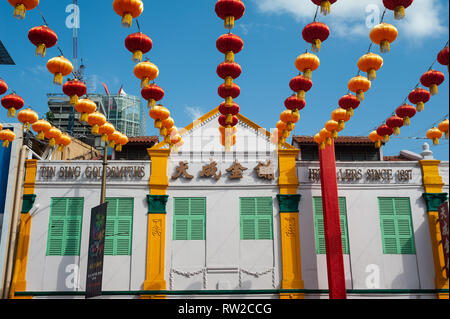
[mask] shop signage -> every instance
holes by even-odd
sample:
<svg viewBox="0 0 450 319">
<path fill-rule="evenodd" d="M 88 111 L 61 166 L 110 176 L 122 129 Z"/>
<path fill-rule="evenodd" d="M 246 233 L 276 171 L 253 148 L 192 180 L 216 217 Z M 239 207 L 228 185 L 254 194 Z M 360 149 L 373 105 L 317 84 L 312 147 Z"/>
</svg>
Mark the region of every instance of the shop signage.
<svg viewBox="0 0 450 319">
<path fill-rule="evenodd" d="M 442 238 L 443 249 L 444 255 L 445 265 L 447 276 L 448 279 L 449 275 L 449 207 L 448 202 L 444 203 L 438 207 L 439 219 L 440 226 Z"/>
<path fill-rule="evenodd" d="M 103 264 L 104 258 L 104 250 L 106 227 L 107 203 L 95 207 L 91 211 L 91 217 L 90 234 L 88 256 L 86 287 L 86 298 L 93 298 L 101 295 L 102 291 Z"/>
<path fill-rule="evenodd" d="M 337 178 L 338 182 L 357 182 L 363 180 L 370 182 L 389 182 L 395 179 L 401 182 L 408 182 L 412 180 L 413 170 L 407 170 L 399 169 L 401 170 L 385 169 L 338 169 L 337 172 Z M 311 182 L 320 182 L 320 169 L 309 169 L 308 173 L 308 177 Z"/>
<path fill-rule="evenodd" d="M 52 179 L 57 177 L 66 180 L 83 178 L 90 179 L 101 179 L 103 170 L 101 166 L 88 166 L 84 168 L 77 166 L 63 166 L 59 167 L 51 166 L 41 166 L 39 172 L 41 178 L 46 179 Z M 146 175 L 144 166 L 108 166 L 106 171 L 108 178 L 124 179 L 129 178 L 135 178 L 142 179 Z"/>
</svg>

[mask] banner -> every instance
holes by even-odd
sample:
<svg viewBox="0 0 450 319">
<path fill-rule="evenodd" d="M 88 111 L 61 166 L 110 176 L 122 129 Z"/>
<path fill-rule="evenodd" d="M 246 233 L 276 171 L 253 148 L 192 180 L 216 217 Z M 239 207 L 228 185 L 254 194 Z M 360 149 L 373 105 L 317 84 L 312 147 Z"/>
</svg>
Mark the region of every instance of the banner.
<svg viewBox="0 0 450 319">
<path fill-rule="evenodd" d="M 102 295 L 102 279 L 103 271 L 104 249 L 106 226 L 107 204 L 108 203 L 95 207 L 91 210 L 91 220 L 90 233 L 88 257 L 87 275 L 86 284 L 86 299 L 96 297 Z"/>
<path fill-rule="evenodd" d="M 449 211 L 448 202 L 444 203 L 438 207 L 439 219 L 440 227 L 441 231 L 443 248 L 447 278 L 449 277 Z"/>
</svg>

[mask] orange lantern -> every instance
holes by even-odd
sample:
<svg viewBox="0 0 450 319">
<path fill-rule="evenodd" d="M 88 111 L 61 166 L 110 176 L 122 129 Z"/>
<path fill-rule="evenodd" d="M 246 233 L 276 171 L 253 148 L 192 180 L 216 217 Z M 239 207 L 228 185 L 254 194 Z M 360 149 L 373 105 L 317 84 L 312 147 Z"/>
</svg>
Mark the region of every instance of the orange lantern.
<svg viewBox="0 0 450 319">
<path fill-rule="evenodd" d="M 360 58 L 357 64 L 359 69 L 363 72 L 367 72 L 367 78 L 371 81 L 375 80 L 376 78 L 376 71 L 378 71 L 383 65 L 383 58 L 380 56 L 376 54 L 369 52 Z"/>
<path fill-rule="evenodd" d="M 140 0 L 113 0 L 113 9 L 118 15 L 122 17 L 122 26 L 124 27 L 131 28 L 133 19 L 139 17 L 142 13 L 144 9 L 144 3 Z"/>
<path fill-rule="evenodd" d="M 374 131 L 370 133 L 369 138 L 374 144 L 375 142 L 375 148 L 381 148 L 382 142 L 384 138 L 377 133 L 377 131 Z"/>
<path fill-rule="evenodd" d="M 373 28 L 370 33 L 370 37 L 373 43 L 380 45 L 380 49 L 382 53 L 390 52 L 390 44 L 396 40 L 398 35 L 398 31 L 393 25 L 385 23 L 381 23 Z"/>
<path fill-rule="evenodd" d="M 364 101 L 364 93 L 368 91 L 371 87 L 371 81 L 366 78 L 362 76 L 356 76 L 349 81 L 348 86 L 349 90 L 355 93 L 357 97 L 360 101 Z"/>
<path fill-rule="evenodd" d="M 338 126 L 342 131 L 345 127 L 345 123 L 349 121 L 351 119 L 351 115 L 345 110 L 341 108 L 338 108 L 332 112 L 332 120 L 336 121 L 340 125 Z"/>
<path fill-rule="evenodd" d="M 31 125 L 35 123 L 38 119 L 38 114 L 32 110 L 30 109 L 26 109 L 21 111 L 17 114 L 18 121 L 19 120 L 22 124 L 23 122 L 24 127 L 26 130 L 30 130 Z"/>
<path fill-rule="evenodd" d="M 26 12 L 35 8 L 39 5 L 39 0 L 8 0 L 9 3 L 15 8 L 14 11 L 14 17 L 18 19 L 24 19 L 25 17 Z"/>
<path fill-rule="evenodd" d="M 295 125 L 294 124 L 298 122 L 300 118 L 300 116 L 298 112 L 295 112 L 287 110 L 281 113 L 280 118 L 281 121 L 287 124 L 286 130 L 290 132 L 291 130 L 292 132 L 295 127 Z"/>
<path fill-rule="evenodd" d="M 168 130 L 172 128 L 174 125 L 174 120 L 170 117 L 168 117 L 168 118 L 162 121 L 161 124 L 160 135 L 164 137 L 166 137 L 168 134 Z"/>
<path fill-rule="evenodd" d="M 445 134 L 445 138 L 448 139 L 449 139 L 449 120 L 447 119 L 443 121 L 438 125 L 438 129 Z"/>
<path fill-rule="evenodd" d="M 319 133 L 314 136 L 314 140 L 319 146 L 320 150 L 324 150 L 326 147 L 325 141 L 323 137 L 322 137 Z"/>
<path fill-rule="evenodd" d="M 55 127 L 51 127 L 46 133 L 45 131 L 45 136 L 49 141 L 49 145 L 50 147 L 54 147 L 56 144 L 56 140 L 61 137 L 62 133 L 60 130 Z"/>
<path fill-rule="evenodd" d="M 116 144 L 119 140 L 121 136 L 121 133 L 117 131 L 114 131 L 113 133 L 108 136 L 109 147 L 113 149 L 115 148 Z"/>
<path fill-rule="evenodd" d="M 47 69 L 48 69 L 50 73 L 54 74 L 54 78 L 53 83 L 58 85 L 62 85 L 64 76 L 71 74 L 73 70 L 73 66 L 71 62 L 67 59 L 62 56 L 58 56 L 49 60 L 47 64 Z"/>
<path fill-rule="evenodd" d="M 79 103 L 75 105 L 75 110 L 80 113 L 81 113 L 80 121 L 83 122 L 87 123 L 89 119 L 89 114 L 96 112 L 97 108 L 97 107 L 96 103 L 89 99 L 82 99 L 77 102 Z"/>
<path fill-rule="evenodd" d="M 99 133 L 102 137 L 102 141 L 105 142 L 109 141 L 108 140 L 108 136 L 115 132 L 115 127 L 110 123 L 106 122 L 106 123 L 99 127 Z"/>
<path fill-rule="evenodd" d="M 319 133 L 319 134 L 328 146 L 332 144 L 333 137 L 332 139 L 332 133 L 326 129 L 324 127 Z"/>
<path fill-rule="evenodd" d="M 3 130 L 3 127 L 1 123 L 0 124 L 0 131 Z"/>
<path fill-rule="evenodd" d="M 95 112 L 88 115 L 88 124 L 92 126 L 92 131 L 90 132 L 94 135 L 99 135 L 99 127 L 105 124 L 107 120 L 106 119 L 105 115 L 99 112 Z"/>
<path fill-rule="evenodd" d="M 143 88 L 150 84 L 150 80 L 151 81 L 155 80 L 158 76 L 159 75 L 159 71 L 158 67 L 154 64 L 148 61 L 144 61 L 137 64 L 134 69 L 134 73 L 137 78 L 141 80 L 141 88 Z"/>
<path fill-rule="evenodd" d="M 129 140 L 127 136 L 121 133 L 120 134 L 120 135 L 118 139 L 117 138 L 116 147 L 116 151 L 118 152 L 122 152 L 122 147 L 128 144 Z"/>
<path fill-rule="evenodd" d="M 14 133 L 10 130 L 1 130 L 0 133 L 0 140 L 3 141 L 3 146 L 4 148 L 8 148 L 10 143 L 13 142 L 16 137 Z"/>
<path fill-rule="evenodd" d="M 157 105 L 151 109 L 149 113 L 150 117 L 155 120 L 155 128 L 161 129 L 162 125 L 162 121 L 168 119 L 170 116 L 170 111 L 166 108 L 161 105 Z"/>
<path fill-rule="evenodd" d="M 173 145 L 175 145 L 181 142 L 182 140 L 182 138 L 180 134 L 176 134 L 170 137 L 170 143 Z"/>
<path fill-rule="evenodd" d="M 296 58 L 295 65 L 296 67 L 299 71 L 305 73 L 302 75 L 306 78 L 311 79 L 312 75 L 312 72 L 316 70 L 320 66 L 320 62 L 319 58 L 315 55 L 307 52 L 301 55 Z"/>
<path fill-rule="evenodd" d="M 339 123 L 337 121 L 331 120 L 325 124 L 325 129 L 329 131 L 332 135 L 331 137 L 334 139 L 338 137 L 338 133 L 343 130 L 339 127 Z"/>
<path fill-rule="evenodd" d="M 435 127 L 434 127 L 428 131 L 426 137 L 427 135 L 427 138 L 432 140 L 434 145 L 439 145 L 439 139 L 442 138 L 443 134 L 443 132 L 437 128 Z"/>
<path fill-rule="evenodd" d="M 62 134 L 59 138 L 56 139 L 56 145 L 58 145 L 58 150 L 61 152 L 63 152 L 65 148 L 69 146 L 71 143 L 71 138 L 70 136 L 66 134 Z"/>
<path fill-rule="evenodd" d="M 32 129 L 38 134 L 37 138 L 40 140 L 44 140 L 45 138 L 45 133 L 52 128 L 50 123 L 42 119 L 41 119 L 32 124 Z"/>
</svg>

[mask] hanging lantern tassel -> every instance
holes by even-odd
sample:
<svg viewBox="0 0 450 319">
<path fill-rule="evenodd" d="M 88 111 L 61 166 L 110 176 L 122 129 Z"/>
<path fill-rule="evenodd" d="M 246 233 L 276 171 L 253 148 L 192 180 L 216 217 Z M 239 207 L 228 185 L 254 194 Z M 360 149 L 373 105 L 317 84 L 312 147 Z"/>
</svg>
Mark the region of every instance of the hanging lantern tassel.
<svg viewBox="0 0 450 319">
<path fill-rule="evenodd" d="M 160 129 L 161 129 L 162 125 L 162 121 L 160 120 L 155 120 L 155 126 L 154 124 L 155 128 Z"/>
<path fill-rule="evenodd" d="M 390 52 L 390 42 L 386 40 L 382 40 L 384 41 L 381 41 L 380 46 L 380 50 L 382 53 L 386 53 Z"/>
<path fill-rule="evenodd" d="M 227 88 L 231 88 L 233 85 L 233 78 L 230 76 L 229 76 L 225 78 L 225 87 Z"/>
<path fill-rule="evenodd" d="M 305 98 L 306 93 L 305 92 L 304 90 L 299 90 L 301 91 L 297 92 L 297 98 L 300 100 L 304 100 Z"/>
<path fill-rule="evenodd" d="M 404 126 L 410 126 L 410 117 L 406 116 L 404 119 Z"/>
<path fill-rule="evenodd" d="M 5 148 L 9 148 L 9 146 L 10 142 L 7 140 L 4 141 L 2 146 Z"/>
<path fill-rule="evenodd" d="M 397 136 L 400 135 L 400 128 L 398 127 L 394 127 L 393 130 L 393 134 Z"/>
<path fill-rule="evenodd" d="M 352 117 L 354 116 L 354 109 L 352 108 L 348 108 L 346 111 L 349 116 Z"/>
<path fill-rule="evenodd" d="M 425 104 L 423 104 L 425 103 L 421 101 L 417 103 L 416 108 L 418 112 L 420 112 L 424 111 Z"/>
<path fill-rule="evenodd" d="M 153 108 L 156 106 L 156 100 L 154 99 L 149 99 L 148 104 L 148 108 L 152 109 Z"/>
<path fill-rule="evenodd" d="M 376 80 L 376 70 L 374 69 L 370 69 L 368 73 L 368 79 L 371 81 Z"/>
<path fill-rule="evenodd" d="M 225 61 L 228 62 L 235 62 L 235 56 L 233 51 L 228 51 L 225 56 Z"/>
<path fill-rule="evenodd" d="M 331 5 L 330 1 L 326 0 L 327 1 L 322 1 L 320 7 L 321 5 L 321 13 L 326 16 L 327 15 L 331 12 Z"/>
<path fill-rule="evenodd" d="M 117 143 L 115 151 L 118 152 L 122 152 L 122 145 L 118 144 Z"/>
<path fill-rule="evenodd" d="M 75 105 L 78 104 L 79 98 L 77 95 L 74 95 L 70 97 L 70 103 L 71 105 Z"/>
<path fill-rule="evenodd" d="M 319 39 L 314 39 L 312 45 L 312 51 L 315 52 L 320 52 L 321 48 L 321 43 L 323 42 Z"/>
<path fill-rule="evenodd" d="M 23 19 L 25 18 L 26 8 L 24 4 L 18 4 L 15 8 L 13 16 L 18 19 Z"/>
<path fill-rule="evenodd" d="M 45 132 L 39 132 L 37 136 L 38 140 L 39 140 L 43 141 L 45 138 Z"/>
<path fill-rule="evenodd" d="M 390 136 L 389 135 L 385 135 L 383 139 L 384 142 L 387 143 L 390 141 Z"/>
<path fill-rule="evenodd" d="M 125 13 L 122 18 L 122 26 L 128 28 L 130 28 L 132 24 L 133 17 L 131 13 Z"/>
<path fill-rule="evenodd" d="M 63 81 L 63 77 L 62 73 L 56 73 L 54 77 L 53 83 L 58 85 L 62 85 Z"/>
<path fill-rule="evenodd" d="M 438 86 L 435 84 L 433 84 L 429 87 L 430 93 L 433 97 L 434 96 L 438 94 Z"/>
<path fill-rule="evenodd" d="M 303 76 L 308 79 L 311 79 L 312 77 L 312 70 L 310 69 L 305 69 L 304 72 Z"/>
<path fill-rule="evenodd" d="M 225 25 L 224 23 L 225 28 L 230 30 L 234 28 L 235 22 L 235 17 L 233 16 L 229 16 L 225 18 Z"/>
<path fill-rule="evenodd" d="M 91 132 L 93 135 L 99 135 L 99 127 L 98 125 L 94 125 Z"/>
<path fill-rule="evenodd" d="M 404 19 L 405 15 L 405 7 L 403 6 L 397 6 L 394 11 L 394 16 L 396 20 L 400 20 Z"/>
<path fill-rule="evenodd" d="M 376 149 L 380 149 L 381 147 L 381 141 L 376 141 L 375 143 L 375 147 Z"/>
<path fill-rule="evenodd" d="M 53 138 L 52 137 L 49 141 L 49 145 L 50 147 L 54 147 L 56 144 L 56 140 Z"/>
<path fill-rule="evenodd" d="M 166 127 L 162 127 L 161 129 L 160 127 L 160 135 L 165 137 L 166 135 L 167 137 L 167 129 Z"/>
<path fill-rule="evenodd" d="M 133 54 L 132 61 L 135 62 L 141 62 L 143 57 L 143 52 L 140 50 L 136 50 Z"/>
<path fill-rule="evenodd" d="M 46 53 L 46 46 L 45 44 L 41 44 L 37 46 L 36 52 L 36 56 L 38 56 L 45 57 Z"/>
<path fill-rule="evenodd" d="M 360 90 L 356 92 L 356 94 L 357 98 L 361 101 L 364 101 L 364 96 L 365 98 L 364 91 L 362 90 Z"/>
</svg>

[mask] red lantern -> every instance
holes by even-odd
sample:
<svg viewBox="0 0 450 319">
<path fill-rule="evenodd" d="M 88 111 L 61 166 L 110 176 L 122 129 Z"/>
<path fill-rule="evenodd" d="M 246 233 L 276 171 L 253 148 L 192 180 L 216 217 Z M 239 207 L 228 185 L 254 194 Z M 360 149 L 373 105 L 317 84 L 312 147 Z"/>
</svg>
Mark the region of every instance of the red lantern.
<svg viewBox="0 0 450 319">
<path fill-rule="evenodd" d="M 164 90 L 162 88 L 155 84 L 151 84 L 147 86 L 146 86 L 141 90 L 141 94 L 144 99 L 148 101 L 148 108 L 152 108 L 157 104 L 155 103 L 161 100 L 162 100 L 165 94 Z"/>
<path fill-rule="evenodd" d="M 237 98 L 240 94 L 240 87 L 237 85 L 233 83 L 231 87 L 227 88 L 224 84 L 220 85 L 218 89 L 218 95 L 222 98 L 226 100 L 226 102 L 227 106 L 231 106 L 233 103 L 233 99 Z"/>
<path fill-rule="evenodd" d="M 229 125 L 235 126 L 237 123 L 234 125 L 233 124 L 237 119 L 236 115 L 240 113 L 240 108 L 238 104 L 234 103 L 231 104 L 231 106 L 227 106 L 226 103 L 222 103 L 219 107 L 219 111 L 224 117 L 225 115 L 225 124 L 227 125 L 222 125 L 223 123 L 222 124 L 219 117 L 219 123 L 223 126 Z"/>
<path fill-rule="evenodd" d="M 35 27 L 29 30 L 28 37 L 31 43 L 37 47 L 36 51 L 36 55 L 44 57 L 46 53 L 46 49 L 55 46 L 58 40 L 57 34 L 55 32 L 45 25 L 37 27 Z"/>
<path fill-rule="evenodd" d="M 394 132 L 392 128 L 385 124 L 382 124 L 377 130 L 378 135 L 382 136 L 384 141 L 384 142 L 388 142 L 390 138 L 390 137 L 393 133 Z"/>
<path fill-rule="evenodd" d="M 426 90 L 421 88 L 416 88 L 409 94 L 408 98 L 411 103 L 415 104 L 418 112 L 422 112 L 424 109 L 424 105 L 429 101 L 431 96 L 429 91 Z"/>
<path fill-rule="evenodd" d="M 327 40 L 330 34 L 330 29 L 326 24 L 319 22 L 314 22 L 309 24 L 304 28 L 302 33 L 303 39 L 307 42 L 312 44 L 312 52 L 319 52 L 321 48 L 321 43 Z"/>
<path fill-rule="evenodd" d="M 129 35 L 125 40 L 125 45 L 128 50 L 133 53 L 132 61 L 137 62 L 141 62 L 142 60 L 143 54 L 145 54 L 149 52 L 152 48 L 153 43 L 152 42 L 151 38 L 144 34 L 144 33 L 139 32 Z"/>
<path fill-rule="evenodd" d="M 218 0 L 215 6 L 215 11 L 218 17 L 225 21 L 225 28 L 229 29 L 231 30 L 234 26 L 235 21 L 240 19 L 244 15 L 245 11 L 245 7 L 244 3 L 240 0 Z"/>
<path fill-rule="evenodd" d="M 331 5 L 335 3 L 338 0 L 312 0 L 313 3 L 321 7 L 321 12 L 323 15 L 327 15 L 330 13 L 331 9 Z"/>
<path fill-rule="evenodd" d="M 290 82 L 290 87 L 293 91 L 297 93 L 297 97 L 300 99 L 304 99 L 305 97 L 305 93 L 309 91 L 312 87 L 313 83 L 310 79 L 301 75 L 293 78 Z"/>
<path fill-rule="evenodd" d="M 15 117 L 16 111 L 17 110 L 21 109 L 24 105 L 24 101 L 21 97 L 14 93 L 9 95 L 5 96 L 1 99 L 1 103 L 4 108 L 8 109 L 8 112 L 7 117 Z"/>
<path fill-rule="evenodd" d="M 400 133 L 400 128 L 404 125 L 403 118 L 402 118 L 398 116 L 392 116 L 386 121 L 386 125 L 393 129 L 393 134 L 395 135 L 399 135 Z"/>
<path fill-rule="evenodd" d="M 413 106 L 408 104 L 404 104 L 397 108 L 396 112 L 397 116 L 398 116 L 403 119 L 403 122 L 405 126 L 409 126 L 410 124 L 410 119 L 416 115 L 416 108 Z"/>
<path fill-rule="evenodd" d="M 349 115 L 353 116 L 354 112 L 354 110 L 358 108 L 359 107 L 361 102 L 356 96 L 351 94 L 348 94 L 344 96 L 339 100 L 339 104 L 340 108 L 345 109 Z"/>
<path fill-rule="evenodd" d="M 445 78 L 444 74 L 442 72 L 434 70 L 431 70 L 422 75 L 422 76 L 420 80 L 423 86 L 428 87 L 431 95 L 436 95 L 438 92 L 438 86 L 444 82 Z"/>
<path fill-rule="evenodd" d="M 439 53 L 437 57 L 437 61 L 441 64 L 445 66 L 449 69 L 449 45 L 439 52 Z"/>
<path fill-rule="evenodd" d="M 75 80 L 70 80 L 66 82 L 63 86 L 63 92 L 70 97 L 70 104 L 75 106 L 78 102 L 80 97 L 81 97 L 86 94 L 87 90 L 86 84 L 81 81 L 74 79 Z"/>
<path fill-rule="evenodd" d="M 217 49 L 222 53 L 226 55 L 226 59 L 224 59 L 228 62 L 234 62 L 234 55 L 238 53 L 242 50 L 244 46 L 243 40 L 238 36 L 230 33 L 228 34 L 223 35 L 217 39 L 216 45 Z"/>
<path fill-rule="evenodd" d="M 7 83 L 0 78 L 0 95 L 2 95 L 8 91 L 8 87 Z"/>
<path fill-rule="evenodd" d="M 219 118 L 219 124 L 224 127 L 229 127 L 227 126 L 234 127 L 238 124 L 239 121 L 237 117 L 235 116 L 232 117 L 232 121 L 231 124 L 228 124 L 227 121 L 227 115 L 221 115 Z"/>
<path fill-rule="evenodd" d="M 305 108 L 306 104 L 305 100 L 303 99 L 297 99 L 299 98 L 295 95 L 293 95 L 291 96 L 285 100 L 285 107 L 289 110 L 295 111 L 297 112 Z"/>
<path fill-rule="evenodd" d="M 240 65 L 234 62 L 225 62 L 220 64 L 217 68 L 217 73 L 219 77 L 225 80 L 225 85 L 228 89 L 232 86 L 233 82 L 233 80 L 237 78 L 241 75 L 242 71 Z"/>
<path fill-rule="evenodd" d="M 405 9 L 409 7 L 413 2 L 413 0 L 383 0 L 383 3 L 385 7 L 389 10 L 395 11 L 394 12 L 396 21 L 397 20 L 402 20 L 405 16 Z"/>
</svg>

